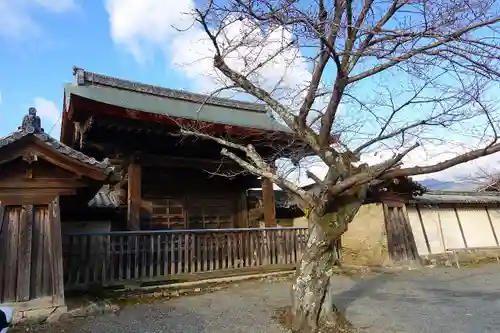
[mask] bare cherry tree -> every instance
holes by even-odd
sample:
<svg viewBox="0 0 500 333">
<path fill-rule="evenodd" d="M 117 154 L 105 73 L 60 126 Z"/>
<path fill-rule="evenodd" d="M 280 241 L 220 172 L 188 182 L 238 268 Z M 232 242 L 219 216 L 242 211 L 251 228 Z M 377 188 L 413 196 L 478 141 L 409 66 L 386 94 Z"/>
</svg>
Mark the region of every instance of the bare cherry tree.
<svg viewBox="0 0 500 333">
<path fill-rule="evenodd" d="M 263 159 L 253 145 L 243 146 L 226 138 L 214 137 L 202 132 L 185 130 L 184 134 L 215 141 L 223 146 L 222 155 L 233 160 L 249 173 L 267 178 L 299 200 L 300 205 L 309 212 L 310 236 L 293 285 L 291 314 L 293 330 L 297 332 L 325 332 L 337 325 L 330 274 L 335 261 L 333 243 L 345 230 L 364 201 L 369 191 L 394 178 L 433 173 L 500 151 L 497 134 L 498 114 L 495 101 L 500 74 L 499 2 L 494 0 L 318 0 L 307 1 L 286 0 L 210 0 L 205 4 L 193 9 L 195 23 L 190 29 L 203 35 L 204 41 L 196 47 L 207 51 L 220 86 L 217 92 L 227 88 L 234 88 L 266 104 L 278 119 L 292 130 L 297 142 L 302 142 L 329 169 L 324 178 L 309 171 L 308 176 L 322 189 L 318 192 L 308 192 L 276 171 L 273 162 Z M 416 166 L 401 165 L 404 157 L 422 147 L 460 140 L 465 137 L 472 148 L 467 152 L 431 165 Z M 276 77 L 278 63 L 288 65 L 288 73 L 298 64 L 306 68 L 308 75 L 297 75 L 290 80 Z M 359 162 L 364 153 L 393 151 L 391 156 L 379 163 L 370 165 Z M 341 140 L 331 140 L 336 134 Z"/>
<path fill-rule="evenodd" d="M 500 171 L 498 161 L 495 162 L 490 165 L 484 166 L 479 165 L 475 166 L 474 170 L 467 175 L 462 175 L 457 177 L 459 184 L 462 184 L 472 191 L 481 192 L 489 191 L 500 192 Z"/>
</svg>

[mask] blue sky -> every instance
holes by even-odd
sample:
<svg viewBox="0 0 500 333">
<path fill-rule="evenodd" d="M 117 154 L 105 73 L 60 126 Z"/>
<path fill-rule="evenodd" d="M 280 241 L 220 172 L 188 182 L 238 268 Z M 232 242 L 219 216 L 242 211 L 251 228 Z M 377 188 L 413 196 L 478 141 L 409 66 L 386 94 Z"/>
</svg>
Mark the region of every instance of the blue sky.
<svg viewBox="0 0 500 333">
<path fill-rule="evenodd" d="M 16 129 L 29 106 L 36 105 L 35 100 L 46 107 L 49 102 L 53 102 L 60 112 L 62 108 L 63 84 L 73 81 L 72 66 L 76 65 L 95 72 L 175 88 L 189 89 L 189 82 L 175 71 L 168 71 L 163 56 L 152 59 L 146 64 L 139 64 L 130 53 L 114 44 L 110 34 L 109 17 L 102 0 L 87 0 L 60 12 L 31 3 L 22 4 L 23 0 L 0 0 L 0 12 L 2 12 L 2 5 L 11 8 L 10 13 L 14 12 L 19 20 L 29 19 L 31 24 L 18 28 L 1 28 L 0 37 L 0 92 L 1 96 L 0 113 L 0 137 Z M 53 115 L 44 118 L 44 126 L 47 131 L 52 127 Z M 0 14 L 0 23 L 4 15 L 8 15 L 9 10 Z M 51 133 L 57 135 L 59 129 L 57 125 Z M 54 2 L 66 2 L 59 0 L 54 0 Z"/>
</svg>

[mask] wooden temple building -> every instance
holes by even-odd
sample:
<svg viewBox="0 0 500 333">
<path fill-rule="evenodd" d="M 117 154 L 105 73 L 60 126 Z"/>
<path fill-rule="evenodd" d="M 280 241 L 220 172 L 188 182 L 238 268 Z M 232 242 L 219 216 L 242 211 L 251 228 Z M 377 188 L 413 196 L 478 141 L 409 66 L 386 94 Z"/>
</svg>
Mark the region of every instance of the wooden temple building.
<svg viewBox="0 0 500 333">
<path fill-rule="evenodd" d="M 181 128 L 198 130 L 216 136 L 224 136 L 243 144 L 253 144 L 261 155 L 268 160 L 297 152 L 290 130 L 274 120 L 263 105 L 211 97 L 128 81 L 89 72 L 75 67 L 76 83 L 66 85 L 64 91 L 64 108 L 62 120 L 61 142 L 99 160 L 107 158 L 120 172 L 120 182 L 103 188 L 89 205 L 112 220 L 111 230 L 204 229 L 251 227 L 253 222 L 248 220 L 247 189 L 262 187 L 264 195 L 262 202 L 267 226 L 275 225 L 275 206 L 273 187 L 269 179 L 260 180 L 255 176 L 244 172 L 233 161 L 220 157 L 221 146 L 213 141 L 180 135 Z M 66 212 L 69 218 L 92 219 L 91 211 L 82 205 L 74 204 L 72 210 Z M 77 206 L 83 209 L 76 213 Z"/>
<path fill-rule="evenodd" d="M 13 305 L 19 313 L 34 311 L 46 311 L 48 314 L 65 310 L 61 222 L 61 207 L 67 205 L 69 198 L 76 197 L 89 201 L 102 185 L 110 180 L 113 174 L 112 168 L 105 162 L 100 162 L 59 142 L 45 133 L 34 108 L 30 108 L 29 113 L 18 130 L 0 139 L 0 303 L 5 306 Z"/>
</svg>

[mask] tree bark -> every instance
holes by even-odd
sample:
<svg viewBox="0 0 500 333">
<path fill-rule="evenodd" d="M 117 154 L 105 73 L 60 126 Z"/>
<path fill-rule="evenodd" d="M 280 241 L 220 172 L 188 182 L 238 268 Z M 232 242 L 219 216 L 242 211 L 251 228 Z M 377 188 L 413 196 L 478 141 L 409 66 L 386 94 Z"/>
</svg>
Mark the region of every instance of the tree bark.
<svg viewBox="0 0 500 333">
<path fill-rule="evenodd" d="M 339 260 L 334 245 L 337 238 L 346 231 L 348 223 L 350 223 L 362 204 L 362 200 L 341 207 L 336 212 L 320 217 L 313 210 L 309 216 L 309 236 L 306 249 L 298 267 L 295 281 L 292 287 L 292 305 L 290 310 L 292 331 L 303 333 L 317 333 L 343 331 L 348 324 L 335 305 L 332 281 L 331 279 L 334 267 Z"/>
</svg>

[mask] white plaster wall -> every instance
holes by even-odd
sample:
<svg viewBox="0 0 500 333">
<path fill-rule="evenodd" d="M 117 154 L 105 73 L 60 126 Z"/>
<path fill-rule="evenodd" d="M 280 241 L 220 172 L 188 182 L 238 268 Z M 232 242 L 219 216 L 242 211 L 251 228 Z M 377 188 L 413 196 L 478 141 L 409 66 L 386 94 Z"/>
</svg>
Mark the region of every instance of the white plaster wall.
<svg viewBox="0 0 500 333">
<path fill-rule="evenodd" d="M 500 207 L 488 207 L 488 211 L 490 215 L 493 227 L 494 228 L 497 239 L 500 241 Z"/>
<path fill-rule="evenodd" d="M 488 216 L 487 210 L 483 208 L 457 207 L 457 212 L 452 208 L 421 206 L 420 210 L 422 222 L 415 207 L 408 207 L 407 211 L 419 254 L 423 255 L 444 253 L 446 249 L 472 247 L 483 247 L 498 246 L 495 237 L 494 230 L 498 239 L 500 235 L 500 208 L 488 208 L 494 228 L 492 229 Z M 426 234 L 430 249 L 429 251 L 425 240 L 424 229 Z M 461 225 L 463 232 L 463 236 L 459 226 Z M 465 236 L 466 244 L 464 241 Z"/>
<path fill-rule="evenodd" d="M 443 237 L 440 222 L 439 212 L 435 209 L 431 208 L 420 208 L 422 220 L 427 236 L 430 248 L 430 253 L 440 253 L 444 252 Z"/>
<path fill-rule="evenodd" d="M 441 224 L 443 239 L 444 247 L 441 252 L 444 252 L 448 248 L 461 248 L 465 247 L 465 245 L 457 218 L 455 210 L 452 208 L 442 208 L 438 208 Z M 460 209 L 457 210 L 460 211 Z"/>
<path fill-rule="evenodd" d="M 462 208 L 457 210 L 467 243 L 467 247 L 475 247 L 496 246 L 496 244 L 486 210 L 483 208 Z"/>
<path fill-rule="evenodd" d="M 409 218 L 410 224 L 415 241 L 416 245 L 419 255 L 428 255 L 429 253 L 426 242 L 421 222 L 416 207 L 407 207 L 407 213 Z"/>
</svg>

